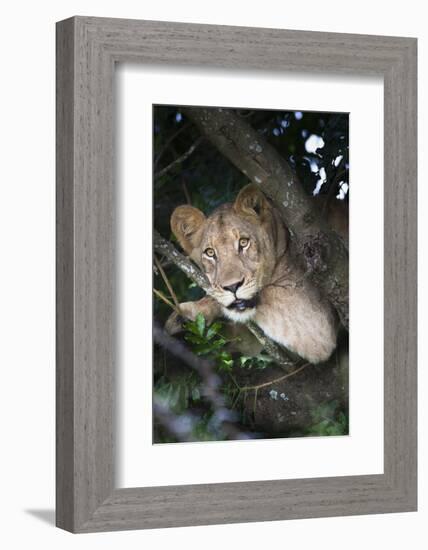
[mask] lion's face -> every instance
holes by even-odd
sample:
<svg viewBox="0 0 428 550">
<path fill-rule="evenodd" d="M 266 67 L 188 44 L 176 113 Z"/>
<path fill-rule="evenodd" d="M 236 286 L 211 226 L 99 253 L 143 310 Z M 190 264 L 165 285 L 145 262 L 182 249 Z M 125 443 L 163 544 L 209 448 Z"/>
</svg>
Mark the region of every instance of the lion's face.
<svg viewBox="0 0 428 550">
<path fill-rule="evenodd" d="M 271 281 L 273 271 L 278 257 L 284 253 L 287 244 L 286 231 L 275 211 L 266 198 L 254 185 L 247 185 L 239 194 L 234 204 L 222 205 L 207 218 L 201 211 L 190 206 L 181 206 L 175 209 L 171 218 L 172 230 L 183 248 L 205 273 L 211 285 L 213 295 L 223 307 L 224 314 L 234 320 L 244 322 L 250 319 L 256 312 L 259 291 Z"/>
</svg>

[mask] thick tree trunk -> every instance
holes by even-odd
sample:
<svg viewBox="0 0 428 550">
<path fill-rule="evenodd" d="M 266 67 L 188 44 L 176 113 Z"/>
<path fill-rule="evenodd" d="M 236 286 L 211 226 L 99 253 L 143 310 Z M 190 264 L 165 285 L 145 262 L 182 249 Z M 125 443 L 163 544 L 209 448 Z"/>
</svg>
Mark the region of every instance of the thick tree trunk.
<svg viewBox="0 0 428 550">
<path fill-rule="evenodd" d="M 310 365 L 287 378 L 281 377 L 281 370 L 274 367 L 256 372 L 240 369 L 234 369 L 234 376 L 236 381 L 240 386 L 255 387 L 260 386 L 258 390 L 250 390 L 242 391 L 236 405 L 242 412 L 245 425 L 257 432 L 264 433 L 274 436 L 309 435 L 307 431 L 317 423 L 316 414 L 320 407 L 331 406 L 333 415 L 336 410 L 346 411 L 348 407 L 348 366 L 346 353 L 338 353 L 338 360 L 334 357 L 323 365 Z M 278 380 L 278 382 L 268 383 L 273 380 Z"/>
<path fill-rule="evenodd" d="M 287 161 L 244 120 L 228 109 L 198 108 L 183 108 L 184 113 L 196 124 L 201 131 L 218 149 L 226 157 L 268 196 L 274 201 L 291 233 L 294 242 L 306 269 L 317 285 L 325 294 L 337 310 L 344 326 L 348 329 L 348 251 L 342 239 L 335 233 L 330 230 L 325 222 L 320 216 L 315 204 L 307 195 Z"/>
</svg>

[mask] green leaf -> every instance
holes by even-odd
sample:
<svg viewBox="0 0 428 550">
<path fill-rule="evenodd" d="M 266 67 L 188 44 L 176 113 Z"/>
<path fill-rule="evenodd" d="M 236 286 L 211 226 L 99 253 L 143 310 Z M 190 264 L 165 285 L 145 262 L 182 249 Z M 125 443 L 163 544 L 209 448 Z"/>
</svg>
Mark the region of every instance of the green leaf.
<svg viewBox="0 0 428 550">
<path fill-rule="evenodd" d="M 203 344 L 205 343 L 205 339 L 201 338 L 199 335 L 191 334 L 185 334 L 184 338 L 185 340 L 194 344 Z"/>
<path fill-rule="evenodd" d="M 209 340 L 217 334 L 219 330 L 223 327 L 222 323 L 218 322 L 214 322 L 208 329 L 206 335 L 207 340 Z"/>
<path fill-rule="evenodd" d="M 256 358 L 258 362 L 263 363 L 269 364 L 273 362 L 271 357 L 267 355 L 258 355 Z"/>
<path fill-rule="evenodd" d="M 193 401 L 199 401 L 201 396 L 200 390 L 199 387 L 194 387 L 192 390 L 192 397 Z"/>
<path fill-rule="evenodd" d="M 228 371 L 232 370 L 234 362 L 232 361 L 234 360 L 221 360 L 218 366 L 219 370 L 222 371 Z"/>
<path fill-rule="evenodd" d="M 222 347 L 226 344 L 226 340 L 222 338 L 219 338 L 218 340 L 211 342 L 210 341 L 211 350 L 213 351 L 217 350 Z"/>
<path fill-rule="evenodd" d="M 242 368 L 251 369 L 263 370 L 272 363 L 272 359 L 269 356 L 261 354 L 253 357 L 243 356 L 240 357 L 240 365 Z"/>
<path fill-rule="evenodd" d="M 202 313 L 198 313 L 195 320 L 196 325 L 200 336 L 203 336 L 205 331 L 205 319 Z"/>
<path fill-rule="evenodd" d="M 184 326 L 185 330 L 199 337 L 200 335 L 199 330 L 197 326 L 195 321 L 189 321 L 184 324 Z"/>
<path fill-rule="evenodd" d="M 208 344 L 203 344 L 195 347 L 193 350 L 197 355 L 204 355 L 208 354 L 212 352 L 212 347 Z"/>
</svg>

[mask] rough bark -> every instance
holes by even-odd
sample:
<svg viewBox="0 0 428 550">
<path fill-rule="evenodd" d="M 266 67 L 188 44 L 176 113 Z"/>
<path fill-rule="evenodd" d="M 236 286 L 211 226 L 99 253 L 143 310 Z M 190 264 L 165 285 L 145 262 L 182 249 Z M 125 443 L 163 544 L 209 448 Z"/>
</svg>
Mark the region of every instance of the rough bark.
<svg viewBox="0 0 428 550">
<path fill-rule="evenodd" d="M 314 412 L 318 407 L 327 403 L 336 402 L 339 410 L 347 410 L 348 404 L 347 362 L 344 355 L 341 361 L 337 361 L 333 357 L 328 363 L 321 365 L 310 365 L 296 374 L 258 389 L 242 392 L 237 403 L 241 410 L 246 424 L 257 432 L 268 433 L 272 436 L 306 435 L 308 429 L 315 423 Z M 268 381 L 281 378 L 281 370 L 273 367 L 257 372 L 245 372 L 245 369 L 234 369 L 235 380 L 242 386 L 248 385 L 255 387 Z"/>
<path fill-rule="evenodd" d="M 154 250 L 170 260 L 178 267 L 197 285 L 208 294 L 210 295 L 211 289 L 207 278 L 189 259 L 178 251 L 169 241 L 165 239 L 154 229 L 153 234 L 153 242 Z"/>
<path fill-rule="evenodd" d="M 278 208 L 292 236 L 297 249 L 305 267 L 314 281 L 336 308 L 344 326 L 348 329 L 348 252 L 344 243 L 338 235 L 330 230 L 320 215 L 313 201 L 308 197 L 289 164 L 251 125 L 228 109 L 216 108 L 199 108 L 191 107 L 182 110 L 197 125 L 200 130 L 218 149 L 226 157 L 268 196 L 272 199 Z"/>
</svg>

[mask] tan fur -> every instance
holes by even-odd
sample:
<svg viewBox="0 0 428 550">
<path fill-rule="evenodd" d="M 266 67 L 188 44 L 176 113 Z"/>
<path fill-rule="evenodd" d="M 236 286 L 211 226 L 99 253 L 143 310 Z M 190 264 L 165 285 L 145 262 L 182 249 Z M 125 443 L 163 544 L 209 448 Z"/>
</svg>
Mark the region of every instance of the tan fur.
<svg viewBox="0 0 428 550">
<path fill-rule="evenodd" d="M 207 275 L 213 291 L 213 298 L 207 296 L 198 302 L 189 302 L 180 305 L 184 315 L 193 319 L 200 310 L 209 321 L 222 315 L 236 322 L 255 321 L 269 337 L 312 363 L 323 362 L 329 358 L 336 345 L 336 319 L 331 307 L 320 295 L 316 288 L 307 280 L 293 259 L 288 246 L 288 233 L 277 211 L 255 185 L 247 185 L 239 194 L 234 204 L 224 204 L 207 217 L 197 209 L 190 206 L 180 206 L 171 215 L 171 228 L 183 249 Z M 235 308 L 238 303 L 250 304 L 242 311 Z M 248 245 L 241 248 L 239 243 L 248 241 Z M 229 289 L 239 282 L 237 289 Z"/>
</svg>

